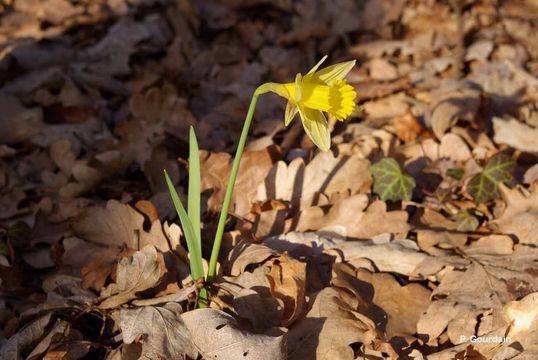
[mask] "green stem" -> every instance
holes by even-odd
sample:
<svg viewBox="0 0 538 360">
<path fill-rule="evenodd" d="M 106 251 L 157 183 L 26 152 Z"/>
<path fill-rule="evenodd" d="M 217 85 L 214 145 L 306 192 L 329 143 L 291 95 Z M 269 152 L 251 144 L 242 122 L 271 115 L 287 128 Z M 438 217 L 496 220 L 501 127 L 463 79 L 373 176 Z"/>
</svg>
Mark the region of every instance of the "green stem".
<svg viewBox="0 0 538 360">
<path fill-rule="evenodd" d="M 212 282 L 216 272 L 216 268 L 226 221 L 235 183 L 240 164 L 241 158 L 243 153 L 254 112 L 258 96 L 257 91 L 252 98 L 244 124 L 236 152 L 225 195 L 222 208 L 219 219 L 214 242 L 211 254 L 207 276 L 207 282 Z"/>
<path fill-rule="evenodd" d="M 207 308 L 209 305 L 209 295 L 208 286 L 205 286 L 200 289 L 198 297 L 197 308 Z"/>
</svg>

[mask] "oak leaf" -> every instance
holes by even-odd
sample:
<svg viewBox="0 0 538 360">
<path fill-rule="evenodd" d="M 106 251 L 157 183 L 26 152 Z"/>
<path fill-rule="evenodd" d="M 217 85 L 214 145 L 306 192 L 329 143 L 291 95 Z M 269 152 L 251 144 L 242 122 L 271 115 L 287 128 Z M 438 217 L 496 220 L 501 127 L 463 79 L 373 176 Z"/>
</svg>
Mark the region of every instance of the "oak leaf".
<svg viewBox="0 0 538 360">
<path fill-rule="evenodd" d="M 178 303 L 171 302 L 161 306 L 145 306 L 132 309 L 120 309 L 119 322 L 123 337 L 124 343 L 129 344 L 136 343 L 139 339 L 143 339 L 141 357 L 149 359 L 177 359 L 196 358 L 196 349 L 192 342 L 191 334 L 181 317 L 182 309 Z"/>
<path fill-rule="evenodd" d="M 210 359 L 232 360 L 243 359 L 261 360 L 266 359 L 282 360 L 287 358 L 286 353 L 286 333 L 277 328 L 273 328 L 267 334 L 255 334 L 242 329 L 238 322 L 232 316 L 222 311 L 208 308 L 206 309 L 199 309 L 187 312 L 181 315 L 182 319 L 192 335 L 192 341 L 201 354 L 203 358 Z M 204 323 L 204 327 L 199 325 Z"/>
<path fill-rule="evenodd" d="M 153 287 L 157 284 L 164 273 L 164 261 L 161 254 L 158 254 L 154 246 L 147 246 L 143 249 L 133 254 L 133 256 L 128 258 L 124 258 L 119 261 L 116 272 L 116 277 L 115 282 L 102 289 L 100 298 L 102 301 L 99 305 L 100 308 L 105 309 L 113 308 L 135 298 L 137 292 L 143 291 Z"/>
</svg>

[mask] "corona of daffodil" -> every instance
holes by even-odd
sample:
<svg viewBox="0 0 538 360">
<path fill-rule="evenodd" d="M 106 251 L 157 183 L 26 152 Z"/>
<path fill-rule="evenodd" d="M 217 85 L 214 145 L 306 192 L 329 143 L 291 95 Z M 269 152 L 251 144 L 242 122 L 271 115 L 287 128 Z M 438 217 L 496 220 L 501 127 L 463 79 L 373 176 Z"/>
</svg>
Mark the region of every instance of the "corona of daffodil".
<svg viewBox="0 0 538 360">
<path fill-rule="evenodd" d="M 287 126 L 299 112 L 305 131 L 317 147 L 324 151 L 329 150 L 331 141 L 328 125 L 324 112 L 341 121 L 345 120 L 354 111 L 356 93 L 353 87 L 348 84 L 344 78 L 355 65 L 355 60 L 337 64 L 318 70 L 321 64 L 326 60 L 327 56 L 324 56 L 306 75 L 296 74 L 295 82 L 282 84 L 274 83 L 267 83 L 260 86 L 256 91 L 257 95 L 269 92 L 273 92 L 287 99 L 288 101 L 285 113 L 285 125 Z"/>
</svg>

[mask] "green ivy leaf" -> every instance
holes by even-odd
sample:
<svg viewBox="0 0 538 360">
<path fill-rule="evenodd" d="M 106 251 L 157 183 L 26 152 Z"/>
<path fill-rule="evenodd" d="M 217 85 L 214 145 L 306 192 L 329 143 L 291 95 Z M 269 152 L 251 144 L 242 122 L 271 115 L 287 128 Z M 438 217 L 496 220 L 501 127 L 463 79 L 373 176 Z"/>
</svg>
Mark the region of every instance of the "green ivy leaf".
<svg viewBox="0 0 538 360">
<path fill-rule="evenodd" d="M 466 189 L 473 198 L 476 204 L 481 203 L 500 197 L 499 188 L 499 183 L 504 183 L 509 184 L 513 182 L 513 174 L 516 164 L 515 160 L 503 153 L 498 153 L 489 159 L 480 173 L 473 176 L 468 183 Z"/>
<path fill-rule="evenodd" d="M 413 178 L 403 173 L 398 163 L 394 159 L 386 157 L 371 166 L 371 170 L 374 180 L 373 191 L 380 196 L 381 200 L 410 200 L 412 196 L 412 191 L 416 184 Z"/>
<path fill-rule="evenodd" d="M 457 168 L 450 168 L 446 170 L 446 175 L 451 177 L 457 180 L 461 180 L 464 174 L 464 170 Z"/>
<path fill-rule="evenodd" d="M 478 228 L 479 224 L 479 220 L 472 214 L 467 210 L 461 210 L 455 215 L 455 219 L 457 226 L 457 230 L 461 232 L 470 232 L 474 231 Z"/>
</svg>

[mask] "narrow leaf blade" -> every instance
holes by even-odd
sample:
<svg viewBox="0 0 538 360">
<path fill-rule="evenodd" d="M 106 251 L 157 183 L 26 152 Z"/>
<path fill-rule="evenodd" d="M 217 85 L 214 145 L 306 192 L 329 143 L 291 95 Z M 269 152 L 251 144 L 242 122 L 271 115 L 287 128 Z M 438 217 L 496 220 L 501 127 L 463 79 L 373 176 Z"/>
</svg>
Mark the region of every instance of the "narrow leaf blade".
<svg viewBox="0 0 538 360">
<path fill-rule="evenodd" d="M 196 237 L 190 220 L 177 193 L 174 185 L 165 169 L 164 174 L 172 200 L 180 220 L 187 244 L 190 256 L 190 263 L 191 273 L 193 280 L 197 280 L 203 277 L 202 259 L 197 252 L 196 241 Z"/>
<path fill-rule="evenodd" d="M 200 174 L 200 168 L 199 149 L 197 139 L 193 128 L 191 125 L 189 135 L 189 175 L 188 198 L 188 216 L 191 222 L 194 233 L 196 237 L 197 256 L 201 257 L 201 233 L 200 210 L 200 185 L 201 181 Z"/>
</svg>

